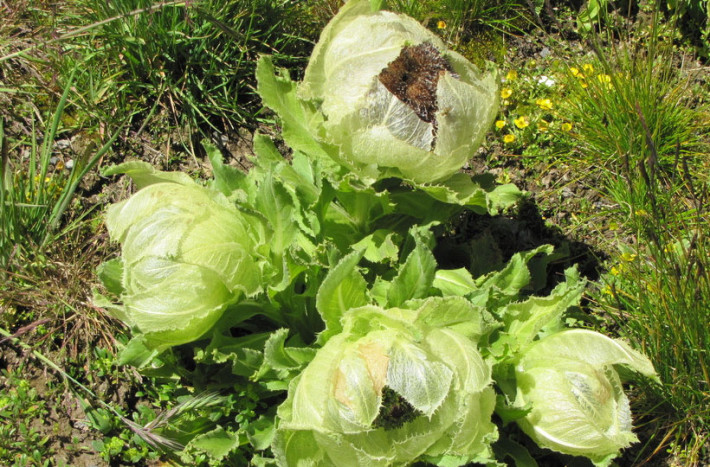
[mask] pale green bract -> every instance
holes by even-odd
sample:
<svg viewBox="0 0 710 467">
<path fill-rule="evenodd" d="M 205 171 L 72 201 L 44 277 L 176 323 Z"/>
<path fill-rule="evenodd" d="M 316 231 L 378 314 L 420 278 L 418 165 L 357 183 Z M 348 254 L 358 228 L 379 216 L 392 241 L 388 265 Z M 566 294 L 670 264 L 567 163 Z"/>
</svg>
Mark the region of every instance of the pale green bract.
<svg viewBox="0 0 710 467">
<path fill-rule="evenodd" d="M 478 351 L 474 336 L 465 335 L 457 325 L 462 322 L 462 313 L 469 313 L 467 321 L 480 323 L 470 329 L 480 329 L 481 316 L 474 307 L 461 301 L 449 318 L 438 304 L 441 299 L 431 298 L 415 310 L 395 308 L 385 309 L 370 305 L 351 309 L 342 317 L 343 331 L 330 339 L 301 374 L 291 382 L 287 400 L 279 408 L 277 434 L 272 448 L 279 465 L 370 466 L 406 465 L 421 459 L 439 465 L 453 466 L 492 460 L 489 444 L 497 439 L 497 430 L 491 419 L 495 404 L 490 367 Z M 375 423 L 382 403 L 384 387 L 392 390 L 420 412 L 413 420 L 385 428 Z"/>
<path fill-rule="evenodd" d="M 129 172 L 141 189 L 127 200 L 113 205 L 107 210 L 106 223 L 111 239 L 121 243 L 122 255 L 107 268 L 120 272 L 120 285 L 114 288 L 122 305 L 109 306 L 110 311 L 142 334 L 149 346 L 159 349 L 199 339 L 220 317 L 227 307 L 246 295 L 253 295 L 261 289 L 261 275 L 255 252 L 261 235 L 259 218 L 241 213 L 224 195 L 199 185 L 183 174 L 168 174 L 155 171 L 148 164 L 128 163 L 113 169 L 112 173 Z"/>
<path fill-rule="evenodd" d="M 526 433 L 541 446 L 567 454 L 585 456 L 600 466 L 609 465 L 622 449 L 639 440 L 632 432 L 632 421 L 629 403 L 614 365 L 621 365 L 649 377 L 655 377 L 655 371 L 649 359 L 633 349 L 627 344 L 592 331 L 581 329 L 569 329 L 543 338 L 532 345 L 523 355 L 515 370 L 518 389 L 516 405 L 523 406 L 530 403 L 533 409 L 518 423 Z"/>
<path fill-rule="evenodd" d="M 364 180 L 371 181 L 387 177 L 399 177 L 419 183 L 427 183 L 443 180 L 458 172 L 478 148 L 485 133 L 489 128 L 497 110 L 497 75 L 492 69 L 482 72 L 462 56 L 447 49 L 441 39 L 410 17 L 385 11 L 371 11 L 368 0 L 350 0 L 323 31 L 310 60 L 302 83 L 299 88 L 299 96 L 303 101 L 312 103 L 322 114 L 322 118 L 312 118 L 313 131 L 325 143 L 339 148 L 333 156 Z M 448 71 L 438 70 L 435 86 L 436 110 L 432 121 L 427 122 L 409 105 L 389 91 L 379 78 L 381 72 L 403 53 L 404 47 L 431 45 L 447 64 Z M 414 86 L 407 88 L 415 101 L 421 101 Z M 420 64 L 439 60 L 428 56 L 418 59 Z M 404 76 L 398 84 L 409 86 L 411 77 Z"/>
</svg>

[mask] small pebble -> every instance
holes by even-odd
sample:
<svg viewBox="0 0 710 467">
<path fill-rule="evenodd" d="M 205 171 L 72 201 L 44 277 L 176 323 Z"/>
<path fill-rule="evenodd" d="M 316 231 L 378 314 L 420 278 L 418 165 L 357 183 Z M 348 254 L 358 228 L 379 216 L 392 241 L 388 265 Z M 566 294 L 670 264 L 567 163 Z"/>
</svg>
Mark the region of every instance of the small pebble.
<svg viewBox="0 0 710 467">
<path fill-rule="evenodd" d="M 69 159 L 69 160 L 65 162 L 65 167 L 68 169 L 72 169 L 74 165 L 74 161 L 73 159 Z"/>
</svg>

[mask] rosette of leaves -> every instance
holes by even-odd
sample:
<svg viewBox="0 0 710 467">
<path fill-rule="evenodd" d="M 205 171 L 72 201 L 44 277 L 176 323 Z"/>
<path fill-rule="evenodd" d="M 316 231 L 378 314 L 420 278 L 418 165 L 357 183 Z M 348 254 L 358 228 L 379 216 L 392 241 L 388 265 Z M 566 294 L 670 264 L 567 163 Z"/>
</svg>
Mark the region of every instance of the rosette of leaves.
<svg viewBox="0 0 710 467">
<path fill-rule="evenodd" d="M 497 429 L 490 419 L 496 402 L 491 382 L 491 369 L 478 350 L 476 340 L 483 326 L 481 312 L 466 300 L 456 297 L 423 300 L 416 309 L 386 308 L 369 305 L 348 310 L 342 317 L 343 330 L 329 339 L 301 374 L 290 383 L 287 400 L 278 408 L 278 425 L 272 448 L 279 465 L 329 465 L 348 466 L 408 465 L 418 459 L 440 465 L 461 465 L 471 462 L 485 462 L 491 459 L 490 443 L 497 439 Z"/>
<path fill-rule="evenodd" d="M 146 347 L 159 350 L 199 339 L 217 322 L 227 307 L 262 290 L 263 252 L 267 252 L 266 245 L 267 229 L 259 217 L 242 212 L 220 192 L 199 185 L 185 174 L 159 172 L 142 162 L 130 162 L 108 169 L 105 174 L 128 173 L 140 189 L 128 199 L 110 206 L 106 215 L 106 223 L 111 239 L 121 243 L 121 256 L 104 264 L 98 274 L 112 297 L 99 297 L 98 303 L 135 330 Z"/>
</svg>

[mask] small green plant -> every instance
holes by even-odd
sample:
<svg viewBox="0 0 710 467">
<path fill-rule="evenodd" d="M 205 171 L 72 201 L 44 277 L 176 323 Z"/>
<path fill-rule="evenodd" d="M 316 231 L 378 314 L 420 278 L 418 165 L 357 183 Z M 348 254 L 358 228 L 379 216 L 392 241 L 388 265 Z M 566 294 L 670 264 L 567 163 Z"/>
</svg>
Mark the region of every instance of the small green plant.
<svg viewBox="0 0 710 467">
<path fill-rule="evenodd" d="M 71 169 L 65 169 L 62 162 L 52 163 L 55 142 L 63 130 L 61 122 L 66 104 L 70 94 L 72 81 L 70 80 L 56 106 L 44 123 L 43 133 L 40 137 L 38 128 L 33 125 L 30 141 L 10 141 L 4 131 L 4 121 L 0 118 L 0 207 L 0 271 L 10 270 L 12 261 L 41 265 L 43 248 L 52 241 L 75 227 L 81 219 L 67 225 L 61 225 L 62 217 L 69 206 L 82 179 L 108 151 L 117 135 L 117 131 L 96 153 L 86 153 L 73 162 Z"/>
<path fill-rule="evenodd" d="M 38 465 L 44 465 L 42 461 L 52 454 L 47 447 L 48 437 L 34 426 L 33 420 L 40 420 L 48 416 L 50 412 L 49 402 L 40 397 L 37 391 L 28 380 L 22 377 L 22 366 L 10 371 L 4 369 L 0 371 L 0 435 L 0 463 L 10 466 L 31 464 Z"/>
</svg>

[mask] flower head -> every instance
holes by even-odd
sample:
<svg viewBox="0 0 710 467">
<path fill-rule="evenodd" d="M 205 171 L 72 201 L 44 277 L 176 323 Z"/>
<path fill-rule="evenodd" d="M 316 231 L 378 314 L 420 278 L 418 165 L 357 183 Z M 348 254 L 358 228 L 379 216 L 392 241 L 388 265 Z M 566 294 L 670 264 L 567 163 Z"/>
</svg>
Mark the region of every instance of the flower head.
<svg viewBox="0 0 710 467">
<path fill-rule="evenodd" d="M 503 99 L 508 99 L 513 93 L 512 89 L 510 88 L 503 88 L 500 92 L 500 97 Z"/>
<path fill-rule="evenodd" d="M 505 127 L 506 123 L 504 120 L 497 120 L 495 123 L 495 127 L 500 130 L 501 129 L 504 127 Z"/>
<path fill-rule="evenodd" d="M 442 300 L 430 300 L 417 310 L 366 306 L 349 310 L 342 318 L 344 329 L 325 343 L 302 373 L 290 383 L 287 400 L 278 408 L 279 424 L 272 448 L 280 465 L 342 465 L 342 459 L 349 459 L 348 465 L 408 465 L 417 460 L 434 460 L 448 457 L 459 460 L 458 465 L 489 458 L 491 442 L 497 438 L 497 429 L 490 420 L 495 404 L 495 393 L 491 385 L 491 368 L 479 352 L 475 341 L 455 328 L 462 316 L 472 323 L 481 319 L 469 303 L 450 300 L 442 307 Z M 447 327 L 445 310 L 451 310 L 453 326 Z"/>
<path fill-rule="evenodd" d="M 525 351 L 516 367 L 517 391 L 516 406 L 531 405 L 531 411 L 523 418 L 518 420 L 518 425 L 540 446 L 567 454 L 585 456 L 591 459 L 595 465 L 608 465 L 621 449 L 638 440 L 633 433 L 629 399 L 624 393 L 622 383 L 615 366 L 622 365 L 633 371 L 655 379 L 655 372 L 648 358 L 631 348 L 628 344 L 586 329 L 569 329 L 541 338 Z"/>
<path fill-rule="evenodd" d="M 566 122 L 561 125 L 561 129 L 566 132 L 570 132 L 572 129 L 572 124 L 568 122 Z"/>
<path fill-rule="evenodd" d="M 328 147 L 328 155 L 369 184 L 380 178 L 396 177 L 424 183 L 446 179 L 457 172 L 477 148 L 494 118 L 497 108 L 497 74 L 491 69 L 482 71 L 459 54 L 448 49 L 441 39 L 412 18 L 386 11 L 372 11 L 368 0 L 349 0 L 324 29 L 311 57 L 298 92 L 299 98 L 317 113 L 310 121 L 314 127 L 310 130 Z"/>
<path fill-rule="evenodd" d="M 509 144 L 513 143 L 514 142 L 516 138 L 514 134 L 506 134 L 503 138 L 504 143 Z"/>
<path fill-rule="evenodd" d="M 509 71 L 508 71 L 505 77 L 505 81 L 513 81 L 517 79 L 518 78 L 518 74 L 516 70 L 511 70 Z"/>
<path fill-rule="evenodd" d="M 514 118 L 514 123 L 517 128 L 522 129 L 528 127 L 530 123 L 528 117 L 526 116 L 521 116 L 515 119 Z"/>
<path fill-rule="evenodd" d="M 552 101 L 548 98 L 543 99 L 541 98 L 536 100 L 536 105 L 542 109 L 543 110 L 551 110 L 553 106 Z"/>
</svg>

